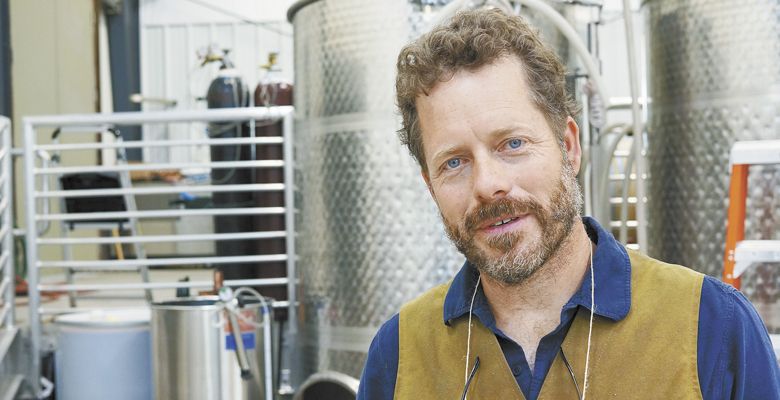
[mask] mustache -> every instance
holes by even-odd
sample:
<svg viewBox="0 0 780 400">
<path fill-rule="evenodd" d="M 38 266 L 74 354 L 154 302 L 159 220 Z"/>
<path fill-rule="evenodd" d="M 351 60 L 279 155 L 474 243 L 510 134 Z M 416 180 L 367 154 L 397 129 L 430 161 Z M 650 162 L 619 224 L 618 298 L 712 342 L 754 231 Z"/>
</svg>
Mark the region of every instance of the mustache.
<svg viewBox="0 0 780 400">
<path fill-rule="evenodd" d="M 540 203 L 533 199 L 521 200 L 509 198 L 502 198 L 491 202 L 482 204 L 472 211 L 467 214 L 464 219 L 464 226 L 467 232 L 473 232 L 488 221 L 509 215 L 531 214 L 541 219 L 544 214 L 544 208 Z"/>
</svg>

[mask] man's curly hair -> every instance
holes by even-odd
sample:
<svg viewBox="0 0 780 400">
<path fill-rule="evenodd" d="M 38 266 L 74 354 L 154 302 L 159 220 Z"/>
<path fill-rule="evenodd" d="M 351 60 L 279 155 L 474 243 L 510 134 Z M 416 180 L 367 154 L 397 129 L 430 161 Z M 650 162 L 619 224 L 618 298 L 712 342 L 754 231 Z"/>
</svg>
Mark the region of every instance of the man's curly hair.
<svg viewBox="0 0 780 400">
<path fill-rule="evenodd" d="M 562 143 L 567 116 L 577 116 L 578 108 L 567 92 L 565 81 L 565 69 L 555 52 L 540 41 L 538 34 L 521 17 L 508 15 L 496 8 L 459 12 L 446 24 L 439 26 L 403 48 L 398 56 L 396 86 L 397 105 L 401 113 L 403 126 L 399 131 L 401 142 L 406 145 L 423 170 L 427 170 L 424 157 L 422 140 L 416 103 L 417 97 L 428 93 L 437 83 L 448 80 L 460 70 L 473 71 L 507 56 L 517 56 L 522 63 L 530 90 L 531 99 L 544 115 L 548 123 L 557 136 L 558 141 Z"/>
</svg>

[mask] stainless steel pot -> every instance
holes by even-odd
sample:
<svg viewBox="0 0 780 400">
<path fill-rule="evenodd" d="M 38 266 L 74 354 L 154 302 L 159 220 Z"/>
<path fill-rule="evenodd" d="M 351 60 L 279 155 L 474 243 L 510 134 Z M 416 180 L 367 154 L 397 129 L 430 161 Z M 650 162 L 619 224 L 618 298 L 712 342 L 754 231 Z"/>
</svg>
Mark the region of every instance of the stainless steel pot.
<svg viewBox="0 0 780 400">
<path fill-rule="evenodd" d="M 264 361 L 266 352 L 270 351 L 274 360 L 277 356 L 278 339 L 271 334 L 270 346 L 264 345 L 266 338 L 260 302 L 248 301 L 236 310 L 255 325 L 239 322 L 251 374 L 243 380 L 239 366 L 234 336 L 227 322 L 229 318 L 224 306 L 216 296 L 202 296 L 152 304 L 152 347 L 155 394 L 157 399 L 207 400 L 240 399 L 268 399 L 265 395 L 266 370 Z"/>
</svg>

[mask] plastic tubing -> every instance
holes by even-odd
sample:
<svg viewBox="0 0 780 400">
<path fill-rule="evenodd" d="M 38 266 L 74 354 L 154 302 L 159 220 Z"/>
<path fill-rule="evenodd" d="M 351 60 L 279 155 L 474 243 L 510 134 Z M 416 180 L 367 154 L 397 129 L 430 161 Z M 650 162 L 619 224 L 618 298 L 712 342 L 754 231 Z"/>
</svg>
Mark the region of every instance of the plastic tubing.
<svg viewBox="0 0 780 400">
<path fill-rule="evenodd" d="M 608 107 L 608 97 L 606 89 L 598 67 L 583 41 L 574 29 L 563 16 L 547 4 L 540 0 L 515 0 L 516 3 L 520 4 L 536 11 L 549 20 L 566 38 L 573 47 L 588 73 L 597 95 L 601 98 L 604 107 Z M 432 22 L 431 26 L 435 26 L 440 24 L 460 10 L 466 7 L 471 0 L 455 0 L 444 7 L 439 11 L 436 17 Z M 504 0 L 500 0 L 498 6 L 508 2 Z"/>
<path fill-rule="evenodd" d="M 270 311 L 270 307 L 262 295 L 255 290 L 249 287 L 242 287 L 233 292 L 236 299 L 243 293 L 249 293 L 258 299 L 261 303 L 263 323 L 264 349 L 264 361 L 265 399 L 274 399 L 273 393 L 274 389 L 273 384 L 273 373 L 272 350 Z M 250 322 L 252 325 L 257 326 L 253 321 L 244 320 L 243 314 L 237 313 L 238 316 L 246 322 Z"/>
<path fill-rule="evenodd" d="M 644 160 L 644 155 L 642 154 L 643 144 L 643 130 L 640 110 L 639 97 L 639 81 L 634 34 L 633 17 L 630 0 L 623 0 L 623 9 L 625 25 L 629 67 L 630 88 L 632 100 L 632 113 L 634 136 L 634 144 L 636 179 L 636 194 L 637 198 L 636 209 L 637 231 L 637 241 L 641 250 L 647 252 L 647 241 L 646 220 L 644 173 L 645 169 Z"/>
<path fill-rule="evenodd" d="M 571 25 L 557 11 L 547 4 L 540 0 L 515 0 L 517 3 L 537 11 L 555 25 L 558 30 L 563 34 L 572 46 L 583 64 L 588 73 L 590 78 L 594 84 L 596 92 L 600 96 L 605 107 L 609 106 L 608 101 L 609 97 L 598 67 L 583 41 Z"/>
<path fill-rule="evenodd" d="M 628 199 L 629 195 L 630 178 L 632 166 L 636 157 L 635 147 L 632 147 L 625 161 L 624 176 L 621 197 L 621 210 L 620 219 L 621 225 L 619 229 L 619 239 L 623 244 L 627 244 L 628 238 L 628 211 L 629 203 Z"/>
</svg>

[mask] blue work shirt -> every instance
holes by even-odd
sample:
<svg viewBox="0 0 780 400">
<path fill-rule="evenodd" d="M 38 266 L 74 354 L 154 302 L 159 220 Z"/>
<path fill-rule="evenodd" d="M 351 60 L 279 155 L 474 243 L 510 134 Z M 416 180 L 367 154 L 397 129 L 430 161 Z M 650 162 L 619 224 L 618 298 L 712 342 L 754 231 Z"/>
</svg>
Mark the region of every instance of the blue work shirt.
<svg viewBox="0 0 780 400">
<path fill-rule="evenodd" d="M 698 372 L 700 386 L 704 399 L 780 399 L 780 373 L 772 345 L 765 326 L 752 305 L 739 291 L 707 275 L 703 282 L 699 312 L 698 355 Z M 554 360 L 579 307 L 590 309 L 591 273 L 589 269 L 580 288 L 564 306 L 561 312 L 561 323 L 551 332 L 542 338 L 537 349 L 535 367 L 532 372 L 521 347 L 496 327 L 496 322 L 482 291 L 477 291 L 472 314 L 495 334 L 518 385 L 528 400 L 537 399 L 548 371 Z M 599 289 L 595 292 L 596 315 L 618 322 L 628 315 L 631 304 L 630 291 L 631 267 L 625 248 L 592 218 L 584 217 L 583 221 L 590 237 L 597 245 L 593 257 L 595 286 Z M 397 313 L 380 328 L 370 347 L 357 398 L 364 400 L 393 399 L 398 368 L 398 347 L 399 319 Z M 454 279 L 445 298 L 442 324 L 467 315 L 470 301 L 477 281 L 478 271 L 467 261 Z"/>
</svg>

